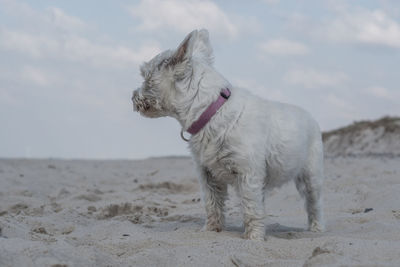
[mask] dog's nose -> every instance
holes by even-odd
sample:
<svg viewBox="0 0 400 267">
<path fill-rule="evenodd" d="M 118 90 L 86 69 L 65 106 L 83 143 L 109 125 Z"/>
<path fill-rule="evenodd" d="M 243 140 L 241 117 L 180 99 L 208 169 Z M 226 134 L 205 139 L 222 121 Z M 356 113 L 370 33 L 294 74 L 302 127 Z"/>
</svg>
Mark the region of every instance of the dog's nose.
<svg viewBox="0 0 400 267">
<path fill-rule="evenodd" d="M 134 102 L 134 99 L 137 98 L 137 94 L 138 94 L 137 90 L 133 91 L 133 92 L 131 100 Z"/>
<path fill-rule="evenodd" d="M 138 98 L 138 92 L 136 89 L 134 92 L 133 90 L 132 98 L 131 98 L 133 105 L 133 110 L 136 111 L 137 111 L 137 107 L 135 99 L 136 101 Z"/>
<path fill-rule="evenodd" d="M 143 96 L 141 94 L 141 88 L 137 88 L 137 89 L 133 91 L 132 99 L 133 105 L 133 109 L 134 111 L 138 111 L 142 109 L 143 103 L 142 105 L 143 100 Z"/>
</svg>

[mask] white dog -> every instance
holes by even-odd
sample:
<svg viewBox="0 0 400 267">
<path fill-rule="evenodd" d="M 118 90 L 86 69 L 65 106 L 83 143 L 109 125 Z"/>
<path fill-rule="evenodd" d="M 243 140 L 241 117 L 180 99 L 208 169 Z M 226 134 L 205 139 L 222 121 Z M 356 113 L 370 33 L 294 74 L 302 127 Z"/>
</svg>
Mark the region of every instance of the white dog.
<svg viewBox="0 0 400 267">
<path fill-rule="evenodd" d="M 140 67 L 144 81 L 141 87 L 133 92 L 133 101 L 134 109 L 147 117 L 171 116 L 177 119 L 182 127 L 182 132 L 187 131 L 192 134 L 189 145 L 198 168 L 207 217 L 205 230 L 221 231 L 224 223 L 224 202 L 227 196 L 227 185 L 233 185 L 240 197 L 244 215 L 245 238 L 264 241 L 265 229 L 264 195 L 269 189 L 280 186 L 293 179 L 300 194 L 304 197 L 308 217 L 309 231 L 323 231 L 321 200 L 321 189 L 323 182 L 323 149 L 319 127 L 307 112 L 295 106 L 260 99 L 248 92 L 234 87 L 220 74 L 213 67 L 213 57 L 207 30 L 192 31 L 175 51 L 168 50 L 161 53 Z"/>
</svg>

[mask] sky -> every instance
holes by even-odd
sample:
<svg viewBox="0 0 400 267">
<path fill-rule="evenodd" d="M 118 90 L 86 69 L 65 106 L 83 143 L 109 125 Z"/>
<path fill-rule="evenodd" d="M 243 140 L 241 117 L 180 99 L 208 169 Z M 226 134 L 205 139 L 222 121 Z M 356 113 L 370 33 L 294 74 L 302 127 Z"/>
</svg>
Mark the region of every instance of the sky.
<svg viewBox="0 0 400 267">
<path fill-rule="evenodd" d="M 379 118 L 386 115 L 400 115 L 400 1 L 394 0 L 300 0 L 296 1 L 282 0 L 223 1 L 167 0 L 112 1 L 96 0 L 77 1 L 45 0 L 26 1 L 0 0 L 0 157 L 118 159 L 124 158 L 133 159 L 171 155 L 189 155 L 187 145 L 180 137 L 180 125 L 172 118 L 147 119 L 132 111 L 131 92 L 142 84 L 138 66 L 163 50 L 175 48 L 191 30 L 204 28 L 208 29 L 215 56 L 215 68 L 234 85 L 245 88 L 263 98 L 298 105 L 309 111 L 325 131 L 337 128 L 359 120 Z"/>
</svg>

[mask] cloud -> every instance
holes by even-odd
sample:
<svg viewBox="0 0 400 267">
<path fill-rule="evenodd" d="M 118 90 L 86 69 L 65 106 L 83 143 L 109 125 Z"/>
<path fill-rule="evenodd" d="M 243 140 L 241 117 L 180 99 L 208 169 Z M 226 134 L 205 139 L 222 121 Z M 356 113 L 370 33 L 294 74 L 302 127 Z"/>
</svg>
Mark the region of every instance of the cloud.
<svg viewBox="0 0 400 267">
<path fill-rule="evenodd" d="M 44 33 L 39 34 L 20 31 L 14 31 L 0 28 L 0 49 L 18 52 L 34 58 L 47 58 L 86 63 L 96 67 L 103 66 L 116 67 L 120 66 L 122 67 L 128 64 L 137 64 L 150 58 L 161 51 L 158 45 L 145 45 L 135 50 L 122 45 L 108 44 L 102 44 L 92 41 L 87 38 L 74 34 L 54 33 L 56 34 Z"/>
<path fill-rule="evenodd" d="M 15 31 L 0 28 L 0 49 L 14 51 L 29 55 L 29 56 L 37 58 L 42 57 L 44 53 L 55 53 L 59 45 L 58 42 L 46 36 L 38 34 L 32 34 L 25 32 L 19 31 Z"/>
<path fill-rule="evenodd" d="M 351 114 L 349 114 L 349 111 L 354 111 L 354 105 L 353 107 L 350 103 L 334 94 L 331 93 L 326 96 L 326 103 L 328 103 L 334 107 L 334 109 L 340 110 L 344 112 L 343 113 L 348 115 L 351 116 Z"/>
<path fill-rule="evenodd" d="M 2 7 L 3 11 L 7 12 L 9 14 L 22 16 L 22 18 L 26 18 L 30 17 L 35 16 L 37 15 L 34 9 L 33 9 L 27 4 L 19 1 L 11 0 L 0 0 L 0 3 Z"/>
<path fill-rule="evenodd" d="M 350 42 L 374 45 L 386 46 L 396 48 L 400 48 L 400 24 L 383 11 L 378 9 L 372 11 L 362 9 L 364 10 L 350 11 L 340 11 L 338 17 L 331 21 L 321 30 L 323 35 L 334 41 L 343 42 Z"/>
<path fill-rule="evenodd" d="M 39 68 L 30 66 L 25 66 L 22 71 L 21 74 L 21 78 L 29 83 L 32 83 L 39 86 L 46 86 L 50 85 L 53 81 L 52 82 L 52 77 L 47 74 L 46 72 Z"/>
<path fill-rule="evenodd" d="M 42 11 L 38 11 L 27 4 L 19 1 L 11 0 L 0 0 L 0 3 L 5 12 L 10 16 L 19 18 L 23 24 L 21 24 L 25 29 L 32 28 L 53 29 L 68 31 L 81 31 L 91 28 L 88 24 L 80 18 L 66 14 L 62 9 L 55 7 L 49 7 Z"/>
<path fill-rule="evenodd" d="M 255 80 L 251 79 L 244 79 L 239 77 L 235 77 L 232 81 L 235 86 L 249 90 L 253 93 L 259 96 L 267 99 L 285 102 L 289 102 L 289 100 L 282 90 L 261 84 Z"/>
<path fill-rule="evenodd" d="M 342 72 L 325 72 L 309 68 L 307 69 L 295 69 L 290 71 L 284 75 L 284 81 L 290 84 L 303 86 L 306 88 L 328 87 L 335 86 L 341 84 L 347 80 L 348 80 L 348 76 Z"/>
<path fill-rule="evenodd" d="M 323 115 L 321 114 L 323 117 L 328 118 L 333 121 L 336 120 L 341 121 L 345 120 L 350 122 L 356 118 L 359 118 L 362 111 L 355 105 L 354 100 L 342 95 L 338 95 L 334 93 L 329 93 L 322 98 L 321 97 L 321 102 L 323 106 Z"/>
<path fill-rule="evenodd" d="M 262 53 L 264 53 L 274 55 L 303 55 L 308 53 L 309 51 L 306 45 L 303 44 L 299 42 L 287 40 L 285 39 L 273 39 L 275 40 L 270 40 L 259 44 L 259 48 Z"/>
<path fill-rule="evenodd" d="M 374 86 L 366 89 L 367 93 L 368 93 L 373 96 L 376 97 L 388 100 L 394 99 L 391 93 L 387 88 L 379 86 Z"/>
<path fill-rule="evenodd" d="M 279 3 L 281 1 L 279 0 L 261 0 L 264 2 L 270 5 L 274 5 Z"/>
<path fill-rule="evenodd" d="M 168 1 L 156 0 L 143 0 L 137 5 L 129 7 L 129 11 L 132 16 L 141 20 L 138 29 L 144 31 L 149 31 L 159 30 L 165 28 L 170 28 L 182 33 L 187 33 L 197 28 L 206 28 L 220 35 L 235 38 L 238 34 L 240 26 L 230 19 L 228 15 L 213 2 L 208 0 L 203 1 L 189 0 L 172 0 Z"/>
<path fill-rule="evenodd" d="M 159 44 L 155 43 L 145 44 L 139 47 L 133 48 L 110 41 L 105 41 L 104 36 L 100 36 L 97 32 L 91 31 L 91 27 L 84 20 L 66 13 L 61 9 L 57 7 L 49 7 L 42 10 L 37 10 L 22 2 L 9 0 L 0 0 L 1 4 L 8 16 L 18 18 L 21 23 L 12 28 L 9 26 L 0 26 L 0 50 L 16 52 L 34 59 L 48 59 L 72 62 L 78 62 L 87 65 L 98 67 L 123 67 L 134 64 L 136 65 L 160 52 Z"/>
<path fill-rule="evenodd" d="M 64 29 L 71 30 L 79 30 L 87 28 L 88 26 L 84 21 L 76 17 L 71 16 L 66 14 L 62 9 L 54 7 L 51 7 L 47 9 L 48 13 L 46 17 L 51 23 L 57 27 Z"/>
<path fill-rule="evenodd" d="M 133 50 L 125 46 L 119 45 L 97 44 L 83 37 L 75 36 L 70 36 L 69 38 L 60 42 L 60 50 L 64 52 L 66 58 L 75 61 L 81 61 L 88 62 L 95 66 L 114 66 L 112 67 L 122 66 L 126 64 L 137 64 L 152 57 L 161 51 L 157 45 L 145 45 L 135 50 Z"/>
</svg>

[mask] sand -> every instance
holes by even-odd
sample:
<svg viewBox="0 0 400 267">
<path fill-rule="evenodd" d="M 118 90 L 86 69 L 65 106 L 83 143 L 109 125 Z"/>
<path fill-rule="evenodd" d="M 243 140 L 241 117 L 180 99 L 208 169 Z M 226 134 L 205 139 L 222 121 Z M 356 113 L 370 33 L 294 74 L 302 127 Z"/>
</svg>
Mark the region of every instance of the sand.
<svg viewBox="0 0 400 267">
<path fill-rule="evenodd" d="M 400 266 L 400 157 L 339 157 L 326 159 L 325 210 L 327 231 L 323 233 L 313 233 L 306 231 L 306 216 L 302 201 L 293 184 L 271 191 L 266 202 L 266 242 L 244 240 L 240 237 L 243 231 L 238 200 L 232 191 L 227 206 L 227 227 L 220 233 L 202 231 L 205 216 L 199 188 L 191 159 L 183 157 L 158 158 L 136 161 L 107 161 L 0 159 L 0 266 L 214 266 Z"/>
<path fill-rule="evenodd" d="M 329 157 L 346 156 L 381 156 L 400 157 L 400 117 L 385 117 L 371 121 L 363 121 L 355 122 L 351 125 L 327 132 L 323 133 L 324 147 L 325 156 Z"/>
</svg>

